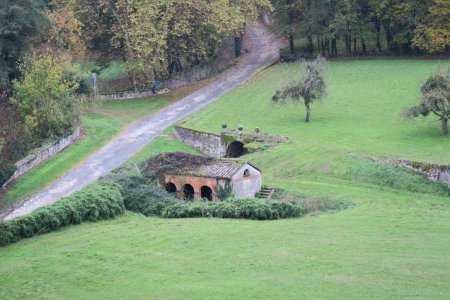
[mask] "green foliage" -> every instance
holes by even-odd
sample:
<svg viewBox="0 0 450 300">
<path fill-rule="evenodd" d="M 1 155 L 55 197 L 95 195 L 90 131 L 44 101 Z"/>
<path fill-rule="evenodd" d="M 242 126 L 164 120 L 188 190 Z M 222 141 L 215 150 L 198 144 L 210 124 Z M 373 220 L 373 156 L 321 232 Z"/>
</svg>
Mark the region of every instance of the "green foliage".
<svg viewBox="0 0 450 300">
<path fill-rule="evenodd" d="M 302 62 L 303 66 L 306 70 L 299 81 L 293 81 L 280 90 L 277 90 L 275 94 L 271 97 L 273 102 L 282 104 L 288 101 L 297 102 L 303 102 L 307 111 L 305 122 L 310 122 L 310 103 L 322 99 L 326 92 L 326 85 L 323 70 L 324 65 L 326 62 L 325 58 L 318 56 L 317 59 L 311 62 L 305 61 Z"/>
<path fill-rule="evenodd" d="M 303 215 L 307 212 L 300 203 L 292 201 L 288 202 L 284 202 L 275 200 L 247 199 L 227 199 L 229 200 L 218 202 L 197 201 L 191 202 L 179 202 L 168 206 L 162 211 L 162 216 L 168 218 L 182 218 L 205 217 L 231 218 L 238 219 L 267 220 L 273 220 L 283 218 L 287 218 L 298 217 Z"/>
<path fill-rule="evenodd" d="M 17 62 L 26 50 L 28 50 L 30 43 L 30 39 L 42 33 L 50 27 L 50 23 L 44 12 L 46 4 L 44 0 L 23 0 L 19 1 L 9 0 L 1 0 L 0 3 L 0 91 L 5 89 L 11 79 L 18 77 L 19 71 L 17 68 Z"/>
<path fill-rule="evenodd" d="M 448 135 L 448 121 L 450 117 L 450 67 L 446 73 L 437 73 L 429 77 L 423 85 L 421 89 L 422 94 L 421 101 L 418 105 L 407 109 L 402 112 L 402 115 L 407 118 L 414 118 L 420 116 L 427 116 L 431 113 L 439 117 L 444 135 Z"/>
<path fill-rule="evenodd" d="M 40 57 L 34 56 L 29 57 L 25 62 L 20 65 L 20 69 L 23 74 L 23 79 L 14 81 L 15 94 L 12 102 L 16 104 L 22 116 L 23 121 L 32 134 L 42 139 L 57 137 L 68 134 L 75 125 L 78 119 L 76 112 L 76 100 L 73 94 L 78 87 L 77 83 L 68 78 L 65 69 L 64 62 L 48 53 Z"/>
<path fill-rule="evenodd" d="M 446 47 L 450 46 L 450 24 L 449 20 L 450 10 L 450 2 L 446 0 L 433 0 L 428 7 L 428 12 L 421 22 L 415 29 L 412 44 L 420 49 L 433 53 L 436 52 L 441 52 L 445 51 Z"/>
<path fill-rule="evenodd" d="M 395 0 L 383 0 L 379 1 L 369 0 L 310 1 L 298 0 L 272 0 L 275 10 L 275 22 L 277 30 L 283 35 L 289 37 L 289 48 L 285 52 L 287 58 L 308 55 L 315 53 L 332 56 L 386 51 L 409 52 L 413 49 L 418 48 L 430 52 L 445 52 L 449 44 L 450 28 L 448 17 L 450 10 L 449 2 L 445 0 L 422 1 L 412 0 L 399 1 Z"/>
<path fill-rule="evenodd" d="M 124 212 L 123 198 L 119 187 L 115 184 L 101 184 L 95 183 L 77 192 L 70 196 L 64 198 L 52 205 L 38 209 L 29 215 L 5 222 L 0 222 L 0 246 L 4 246 L 8 244 L 16 242 L 23 238 L 27 238 L 36 235 L 53 231 L 65 226 L 85 222 L 93 222 L 112 218 Z"/>
<path fill-rule="evenodd" d="M 17 168 L 15 164 L 1 164 L 0 167 L 0 186 L 1 186 L 13 175 Z"/>
<path fill-rule="evenodd" d="M 231 183 L 230 182 L 226 182 L 224 186 L 220 185 L 217 188 L 217 195 L 220 200 L 224 200 L 228 198 L 232 195 L 233 187 Z"/>
<path fill-rule="evenodd" d="M 450 189 L 442 183 L 438 182 L 430 182 L 425 175 L 418 174 L 414 172 L 396 167 L 371 163 L 362 163 L 360 164 L 356 164 L 345 172 L 344 177 L 353 181 L 374 184 L 386 187 L 402 190 L 406 190 L 412 192 L 423 193 L 440 196 L 450 196 Z"/>
<path fill-rule="evenodd" d="M 252 142 L 244 145 L 244 150 L 245 148 L 246 152 L 250 154 L 258 151 L 262 149 L 264 145 L 258 142 Z"/>
<path fill-rule="evenodd" d="M 125 208 L 131 211 L 141 213 L 146 216 L 160 216 L 163 210 L 169 205 L 179 201 L 169 194 L 163 189 L 157 186 L 142 176 L 137 175 L 117 174 L 113 174 L 107 177 L 121 186 L 123 195 Z"/>
</svg>

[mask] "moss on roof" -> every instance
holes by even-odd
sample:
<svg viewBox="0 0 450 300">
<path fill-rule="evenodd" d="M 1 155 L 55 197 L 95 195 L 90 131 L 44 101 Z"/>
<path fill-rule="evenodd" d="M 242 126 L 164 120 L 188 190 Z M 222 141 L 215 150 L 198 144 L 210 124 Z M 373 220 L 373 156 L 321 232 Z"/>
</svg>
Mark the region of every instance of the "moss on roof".
<svg viewBox="0 0 450 300">
<path fill-rule="evenodd" d="M 159 176 L 164 175 L 194 176 L 201 177 L 218 178 L 231 179 L 234 174 L 244 165 L 248 162 L 228 159 L 219 159 L 180 152 L 172 152 L 170 153 L 164 153 L 153 157 L 148 160 L 146 165 L 148 171 L 157 172 Z"/>
</svg>

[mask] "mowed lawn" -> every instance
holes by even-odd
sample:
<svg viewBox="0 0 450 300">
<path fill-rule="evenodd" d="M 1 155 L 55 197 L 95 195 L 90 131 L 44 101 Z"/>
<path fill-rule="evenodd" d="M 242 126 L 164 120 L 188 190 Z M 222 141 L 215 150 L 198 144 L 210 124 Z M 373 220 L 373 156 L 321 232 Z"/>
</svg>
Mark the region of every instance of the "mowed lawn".
<svg viewBox="0 0 450 300">
<path fill-rule="evenodd" d="M 368 156 L 394 157 L 450 164 L 450 139 L 441 135 L 439 123 L 433 118 L 414 121 L 402 120 L 399 116 L 401 109 L 418 101 L 420 82 L 440 66 L 445 69 L 450 61 L 378 60 L 330 62 L 327 68 L 329 92 L 325 103 L 313 105 L 312 123 L 305 125 L 303 106 L 273 107 L 269 97 L 289 78 L 294 78 L 299 72 L 297 65 L 280 65 L 265 71 L 244 85 L 184 122 L 185 126 L 218 133 L 223 122 L 234 128 L 242 124 L 248 131 L 259 126 L 263 132 L 288 136 L 291 142 L 243 157 L 263 168 L 264 183 L 309 196 L 352 201 L 354 206 L 346 210 L 278 221 L 259 221 L 208 219 L 186 219 L 172 220 L 129 214 L 111 221 L 75 226 L 27 240 L 0 249 L 0 298 L 113 299 L 273 299 L 450 299 L 450 198 L 412 191 L 407 185 L 395 185 L 403 178 L 393 178 L 394 184 L 384 184 L 379 178 L 367 183 L 357 178 L 376 167 L 362 158 Z M 168 139 L 160 138 L 142 152 L 147 153 L 186 148 Z"/>
</svg>

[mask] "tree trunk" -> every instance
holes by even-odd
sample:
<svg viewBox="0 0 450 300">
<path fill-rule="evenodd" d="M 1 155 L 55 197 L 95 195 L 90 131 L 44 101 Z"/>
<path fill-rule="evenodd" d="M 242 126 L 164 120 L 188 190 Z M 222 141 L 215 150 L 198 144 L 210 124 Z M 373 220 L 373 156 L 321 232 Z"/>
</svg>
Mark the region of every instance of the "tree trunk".
<svg viewBox="0 0 450 300">
<path fill-rule="evenodd" d="M 312 36 L 310 32 L 308 30 L 307 37 L 308 44 L 307 45 L 307 49 L 309 53 L 313 53 L 314 51 L 313 37 Z"/>
<path fill-rule="evenodd" d="M 379 52 L 381 52 L 381 43 L 380 39 L 381 33 L 381 24 L 379 20 L 377 19 L 376 21 L 375 19 L 376 36 L 376 43 L 378 51 Z"/>
<path fill-rule="evenodd" d="M 387 27 L 385 27 L 386 36 L 386 40 L 388 45 L 389 50 L 393 50 L 392 39 L 393 41 L 393 36 L 391 30 Z"/>
<path fill-rule="evenodd" d="M 356 55 L 357 49 L 357 39 L 358 38 L 354 37 L 353 44 L 353 51 Z"/>
<path fill-rule="evenodd" d="M 242 43 L 240 36 L 235 36 L 234 39 L 234 45 L 235 53 L 235 57 L 239 57 L 241 55 Z"/>
<path fill-rule="evenodd" d="M 306 117 L 305 122 L 310 122 L 310 115 L 311 111 L 310 106 L 310 102 L 309 100 L 305 100 L 305 106 L 306 110 L 307 114 L 306 112 Z"/>
<path fill-rule="evenodd" d="M 291 54 L 295 54 L 294 36 L 292 33 L 289 37 L 290 52 Z"/>
<path fill-rule="evenodd" d="M 361 40 L 361 45 L 362 51 L 365 55 L 367 51 L 366 48 L 366 44 L 364 39 Z"/>
<path fill-rule="evenodd" d="M 442 120 L 442 127 L 443 133 L 444 135 L 448 135 L 449 132 L 448 127 L 448 119 L 447 117 L 443 117 Z"/>
<path fill-rule="evenodd" d="M 337 43 L 336 38 L 332 38 L 331 47 L 331 55 L 333 56 L 337 56 Z"/>
</svg>

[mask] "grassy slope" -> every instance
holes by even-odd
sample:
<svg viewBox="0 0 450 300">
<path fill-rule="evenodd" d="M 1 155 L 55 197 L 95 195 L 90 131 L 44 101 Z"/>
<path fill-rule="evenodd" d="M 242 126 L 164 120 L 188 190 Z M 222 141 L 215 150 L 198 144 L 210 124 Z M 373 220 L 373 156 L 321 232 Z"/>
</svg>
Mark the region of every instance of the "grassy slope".
<svg viewBox="0 0 450 300">
<path fill-rule="evenodd" d="M 242 124 L 246 128 L 260 127 L 263 131 L 290 136 L 291 142 L 247 157 L 264 169 L 264 181 L 302 194 L 352 200 L 357 206 L 341 212 L 303 218 L 268 222 L 211 219 L 169 220 L 128 215 L 113 221 L 71 227 L 58 232 L 27 240 L 0 250 L 0 297 L 23 298 L 159 298 L 163 299 L 250 298 L 373 298 L 377 299 L 400 298 L 442 299 L 450 297 L 450 289 L 447 284 L 450 277 L 450 202 L 448 197 L 433 196 L 366 183 L 355 183 L 345 180 L 344 172 L 357 164 L 367 168 L 366 163 L 347 154 L 391 156 L 448 163 L 450 139 L 441 136 L 437 122 L 431 119 L 412 122 L 399 119 L 398 114 L 403 107 L 416 102 L 418 81 L 434 71 L 438 63 L 432 61 L 377 60 L 354 62 L 332 62 L 328 68 L 330 91 L 327 103 L 313 106 L 313 123 L 303 124 L 303 108 L 286 107 L 275 110 L 268 102 L 273 90 L 282 84 L 281 77 L 286 78 L 297 72 L 294 65 L 272 68 L 258 79 L 231 93 L 199 114 L 186 121 L 187 126 L 217 132 L 224 121 L 232 127 Z M 148 147 L 146 153 L 178 148 L 178 144 L 161 139 Z"/>
</svg>

